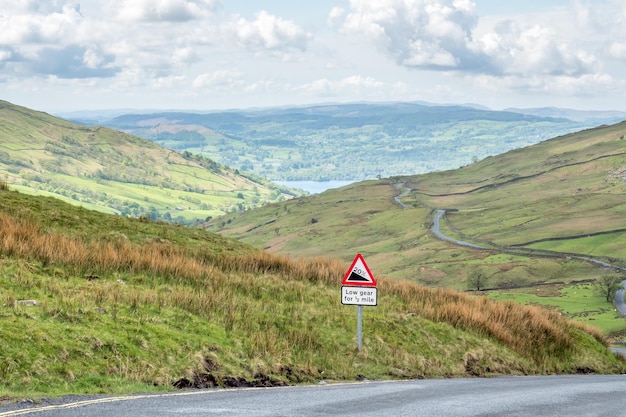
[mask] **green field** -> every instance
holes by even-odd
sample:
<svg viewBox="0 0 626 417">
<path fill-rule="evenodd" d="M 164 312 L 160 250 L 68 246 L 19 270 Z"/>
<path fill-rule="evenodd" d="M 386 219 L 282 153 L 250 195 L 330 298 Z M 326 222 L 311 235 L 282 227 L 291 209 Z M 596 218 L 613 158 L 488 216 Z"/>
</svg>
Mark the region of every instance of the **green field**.
<svg viewBox="0 0 626 417">
<path fill-rule="evenodd" d="M 624 333 L 624 319 L 616 310 L 612 303 L 607 302 L 602 295 L 598 294 L 598 289 L 590 283 L 559 287 L 538 288 L 531 290 L 510 292 L 502 291 L 489 292 L 489 298 L 500 301 L 511 300 L 522 305 L 539 305 L 555 309 L 564 315 L 578 321 L 600 329 L 607 335 Z"/>
</svg>

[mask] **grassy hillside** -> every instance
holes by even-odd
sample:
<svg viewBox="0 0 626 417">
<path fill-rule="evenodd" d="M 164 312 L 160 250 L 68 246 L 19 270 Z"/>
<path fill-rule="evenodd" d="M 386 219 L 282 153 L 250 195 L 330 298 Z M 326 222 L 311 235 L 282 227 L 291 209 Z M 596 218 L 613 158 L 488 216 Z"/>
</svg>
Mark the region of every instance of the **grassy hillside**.
<svg viewBox="0 0 626 417">
<path fill-rule="evenodd" d="M 443 208 L 456 208 L 455 212 L 448 214 L 449 221 L 458 229 L 471 238 L 501 246 L 507 245 L 528 246 L 535 242 L 543 242 L 543 247 L 550 249 L 579 249 L 570 251 L 615 259 L 619 263 L 624 255 L 622 242 L 626 241 L 626 229 L 624 224 L 626 180 L 626 123 L 588 130 L 554 139 L 543 143 L 490 158 L 450 174 L 428 175 L 407 179 L 404 185 L 414 191 L 402 201 L 409 204 Z M 606 245 L 598 247 L 601 240 L 614 242 L 612 246 Z M 581 239 L 592 239 L 578 245 Z"/>
<path fill-rule="evenodd" d="M 259 206 L 267 202 L 284 200 L 293 196 L 293 191 L 257 179 L 244 177 L 209 159 L 165 149 L 149 141 L 107 128 L 79 126 L 52 116 L 0 101 L 0 178 L 23 192 L 55 196 L 69 202 L 111 213 L 185 222 Z"/>
<path fill-rule="evenodd" d="M 348 262 L 358 251 L 366 255 L 373 267 L 391 277 L 407 279 L 429 286 L 468 289 L 468 276 L 476 272 L 485 275 L 488 289 L 520 293 L 534 293 L 535 299 L 522 301 L 556 306 L 563 312 L 595 325 L 609 316 L 612 323 L 603 328 L 610 332 L 624 332 L 626 325 L 609 302 L 599 307 L 595 302 L 594 287 L 587 285 L 608 271 L 570 255 L 577 254 L 594 257 L 625 267 L 626 230 L 624 225 L 626 181 L 626 123 L 588 130 L 555 138 L 535 145 L 488 158 L 460 169 L 360 183 L 316 195 L 212 220 L 207 227 L 269 251 L 283 254 L 310 256 L 335 255 Z M 430 231 L 434 209 L 449 209 L 443 232 L 454 237 L 488 246 L 494 250 L 479 250 L 461 247 L 435 238 Z M 587 300 L 573 311 L 562 305 L 570 287 L 583 284 Z M 563 256 L 527 256 L 527 251 L 547 250 L 565 252 Z M 404 208 L 393 200 L 397 197 L 409 208 Z"/>
<path fill-rule="evenodd" d="M 193 386 L 273 385 L 338 380 L 562 373 L 625 373 L 626 363 L 608 350 L 599 332 L 569 321 L 553 311 L 497 302 L 448 290 L 430 290 L 412 283 L 378 275 L 379 306 L 364 309 L 364 348 L 356 350 L 356 309 L 340 304 L 340 281 L 348 265 L 327 258 L 295 259 L 261 252 L 245 244 L 191 228 L 105 214 L 66 204 L 57 199 L 33 197 L 0 186 L 0 397 L 38 397 L 74 393 L 116 393 L 159 390 Z"/>
</svg>

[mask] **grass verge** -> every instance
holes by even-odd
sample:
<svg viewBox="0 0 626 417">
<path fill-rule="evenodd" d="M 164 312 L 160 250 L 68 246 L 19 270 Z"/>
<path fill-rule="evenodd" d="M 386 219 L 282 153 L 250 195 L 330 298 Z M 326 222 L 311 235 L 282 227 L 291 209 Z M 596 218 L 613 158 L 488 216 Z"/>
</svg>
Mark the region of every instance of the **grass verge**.
<svg viewBox="0 0 626 417">
<path fill-rule="evenodd" d="M 626 371 L 626 363 L 611 353 L 601 333 L 562 318 L 558 313 L 534 306 L 521 306 L 443 289 L 431 290 L 411 282 L 379 278 L 379 306 L 365 309 L 363 350 L 356 349 L 356 309 L 340 304 L 340 281 L 347 267 L 342 261 L 325 258 L 301 259 L 269 254 L 206 232 L 171 225 L 112 216 L 73 207 L 52 199 L 39 199 L 3 190 L 0 206 L 0 396 L 53 396 L 71 393 L 110 393 L 243 384 L 272 385 L 346 380 L 591 372 L 614 373 Z"/>
</svg>

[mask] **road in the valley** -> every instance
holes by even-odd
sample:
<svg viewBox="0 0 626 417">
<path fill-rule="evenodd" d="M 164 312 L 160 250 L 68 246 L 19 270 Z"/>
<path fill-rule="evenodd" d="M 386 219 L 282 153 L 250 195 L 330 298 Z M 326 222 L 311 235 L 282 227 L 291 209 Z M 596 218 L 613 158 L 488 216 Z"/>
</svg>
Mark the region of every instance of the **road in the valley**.
<svg viewBox="0 0 626 417">
<path fill-rule="evenodd" d="M 440 229 L 440 219 L 445 214 L 445 210 L 439 209 L 435 213 L 433 219 L 432 232 L 439 238 L 450 242 L 459 245 L 476 249 L 489 249 L 486 247 L 468 242 L 454 239 L 442 233 Z M 615 307 L 619 311 L 621 315 L 626 316 L 626 303 L 624 299 L 625 293 L 624 287 L 626 287 L 626 279 L 622 283 L 622 288 L 615 293 L 614 300 Z M 626 271 L 624 268 L 599 260 L 583 256 L 567 255 L 570 258 L 574 258 L 589 262 L 601 267 L 614 269 L 622 272 Z"/>
<path fill-rule="evenodd" d="M 78 403 L 38 406 L 27 409 L 7 411 L 0 407 L 0 417 L 26 416 L 35 417 L 156 417 L 175 416 L 197 417 L 218 416 L 238 417 L 261 416 L 290 416 L 307 417 L 311 416 L 382 417 L 427 416 L 431 417 L 510 416 L 626 416 L 626 375 L 564 375 L 560 376 L 421 380 L 397 382 L 374 382 L 257 389 L 201 390 L 173 394 L 145 395 L 100 399 Z"/>
<path fill-rule="evenodd" d="M 464 246 L 476 249 L 487 249 L 486 247 L 468 242 L 463 241 L 454 239 L 444 234 L 440 230 L 440 218 L 445 214 L 445 210 L 439 209 L 434 214 L 432 230 L 435 235 L 439 238 L 453 243 L 462 246 Z"/>
</svg>

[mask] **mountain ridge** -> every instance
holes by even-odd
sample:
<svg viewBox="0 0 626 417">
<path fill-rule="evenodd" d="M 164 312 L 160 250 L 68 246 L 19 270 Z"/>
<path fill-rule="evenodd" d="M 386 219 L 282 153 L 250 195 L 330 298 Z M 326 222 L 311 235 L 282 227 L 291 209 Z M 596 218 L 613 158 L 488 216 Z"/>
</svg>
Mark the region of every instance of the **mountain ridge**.
<svg viewBox="0 0 626 417">
<path fill-rule="evenodd" d="M 204 155 L 225 165 L 275 181 L 318 181 L 341 180 L 357 181 L 399 175 L 410 175 L 456 168 L 484 158 L 564 134 L 595 126 L 598 122 L 578 121 L 519 112 L 487 110 L 477 105 L 439 105 L 414 102 L 390 102 L 386 103 L 330 103 L 317 105 L 204 112 L 159 112 L 122 115 L 103 121 L 104 125 L 143 137 L 168 148 Z"/>
<path fill-rule="evenodd" d="M 557 114 L 556 118 L 561 118 L 568 114 L 576 115 L 571 120 L 581 121 L 590 120 L 596 121 L 601 119 L 603 123 L 611 124 L 626 119 L 626 112 L 618 110 L 591 110 L 573 109 L 565 107 L 510 107 L 499 109 L 494 109 L 478 103 L 438 103 L 422 101 L 373 102 L 368 101 L 361 102 L 336 102 L 273 106 L 221 109 L 169 109 L 147 108 L 142 109 L 134 108 L 118 108 L 94 110 L 79 110 L 54 113 L 57 117 L 74 121 L 80 124 L 98 124 L 103 120 L 109 120 L 119 116 L 143 114 L 183 113 L 202 114 L 248 112 L 270 112 L 291 109 L 297 110 L 318 107 L 335 107 L 355 105 L 387 105 L 402 104 L 417 105 L 427 107 L 462 107 L 495 112 L 501 111 L 532 115 L 543 117 L 553 117 L 549 113 Z"/>
</svg>

